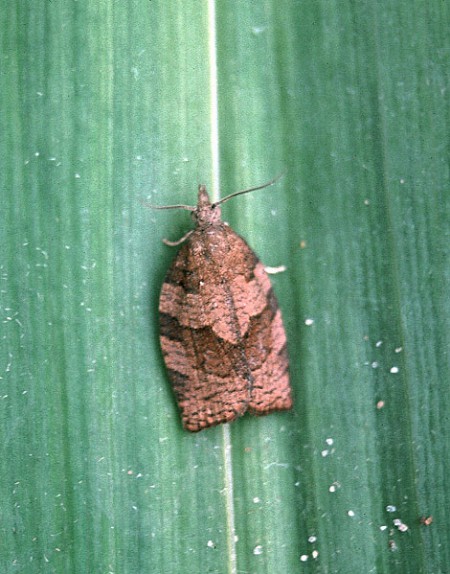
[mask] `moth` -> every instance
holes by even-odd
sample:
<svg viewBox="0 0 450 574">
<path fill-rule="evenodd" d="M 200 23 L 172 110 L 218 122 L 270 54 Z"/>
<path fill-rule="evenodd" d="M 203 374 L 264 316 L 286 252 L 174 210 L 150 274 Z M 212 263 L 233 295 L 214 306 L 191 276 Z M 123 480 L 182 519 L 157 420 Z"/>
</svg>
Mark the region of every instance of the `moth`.
<svg viewBox="0 0 450 574">
<path fill-rule="evenodd" d="M 246 242 L 221 219 L 221 204 L 238 195 L 272 185 L 276 179 L 266 184 L 232 194 L 211 204 L 205 185 L 199 185 L 197 206 L 176 205 L 156 207 L 160 209 L 184 209 L 191 211 L 196 227 L 176 242 L 163 241 L 170 246 L 182 244 L 167 273 L 161 290 L 159 306 L 160 340 L 163 356 L 181 414 L 182 424 L 187 431 L 196 432 L 223 423 L 228 423 L 247 412 L 256 415 L 266 415 L 275 411 L 289 410 L 292 406 L 291 388 L 289 381 L 287 343 L 280 310 L 268 276 L 262 264 Z"/>
</svg>

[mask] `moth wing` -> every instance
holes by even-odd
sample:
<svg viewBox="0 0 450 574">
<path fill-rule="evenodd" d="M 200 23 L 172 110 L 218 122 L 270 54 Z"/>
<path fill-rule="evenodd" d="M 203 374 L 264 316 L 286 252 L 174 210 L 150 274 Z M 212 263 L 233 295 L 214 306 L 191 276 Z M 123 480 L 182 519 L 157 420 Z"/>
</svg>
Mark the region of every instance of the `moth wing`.
<svg viewBox="0 0 450 574">
<path fill-rule="evenodd" d="M 264 309 L 257 315 L 251 317 L 249 327 L 244 339 L 246 356 L 252 373 L 253 383 L 248 411 L 256 415 L 266 415 L 275 411 L 289 410 L 292 406 L 292 400 L 288 369 L 289 365 L 286 336 L 279 307 L 268 277 L 262 264 L 258 262 L 254 270 L 255 281 L 265 296 L 266 303 Z"/>
<path fill-rule="evenodd" d="M 179 251 L 168 272 L 163 285 L 160 298 L 160 340 L 164 358 L 181 413 L 183 425 L 189 431 L 196 432 L 208 427 L 232 421 L 247 410 L 252 379 L 242 343 L 239 339 L 239 328 L 236 317 L 230 312 L 227 282 L 221 280 L 222 262 L 227 260 L 227 248 L 223 241 L 221 227 L 213 237 L 195 231 Z"/>
<path fill-rule="evenodd" d="M 228 286 L 234 314 L 238 319 L 240 344 L 244 351 L 246 361 L 251 373 L 251 394 L 247 410 L 253 414 L 265 415 L 275 411 L 288 410 L 292 407 L 292 401 L 288 370 L 289 366 L 286 337 L 280 310 L 268 276 L 262 264 L 246 242 L 230 228 L 226 226 L 224 233 L 228 249 L 222 253 L 220 259 L 222 263 L 221 275 Z"/>
<path fill-rule="evenodd" d="M 161 347 L 181 412 L 184 428 L 195 432 L 207 427 L 234 420 L 247 410 L 257 415 L 265 415 L 274 411 L 290 409 L 292 405 L 288 371 L 288 359 L 285 334 L 280 311 L 268 277 L 261 263 L 245 241 L 226 225 L 221 224 L 210 228 L 208 232 L 195 230 L 180 250 L 168 272 L 161 291 L 160 304 Z"/>
<path fill-rule="evenodd" d="M 251 374 L 251 387 L 248 412 L 258 415 L 265 415 L 275 411 L 289 410 L 292 406 L 292 400 L 288 369 L 289 365 L 286 336 L 279 307 L 268 276 L 262 264 L 246 242 L 229 227 L 224 227 L 222 244 L 227 246 L 220 254 L 220 275 L 227 288 L 228 306 L 228 314 L 235 316 L 238 324 L 237 344 L 243 349 L 246 363 Z"/>
</svg>

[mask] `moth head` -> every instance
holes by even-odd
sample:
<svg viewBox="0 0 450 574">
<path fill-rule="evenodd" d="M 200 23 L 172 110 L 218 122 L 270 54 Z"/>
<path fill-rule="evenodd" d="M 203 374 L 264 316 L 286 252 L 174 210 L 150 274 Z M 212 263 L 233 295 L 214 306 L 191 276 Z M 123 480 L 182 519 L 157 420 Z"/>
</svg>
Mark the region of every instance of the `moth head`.
<svg viewBox="0 0 450 574">
<path fill-rule="evenodd" d="M 211 203 L 205 184 L 199 185 L 197 206 L 192 215 L 198 226 L 204 227 L 205 226 L 217 223 L 221 220 L 221 208 L 215 203 Z"/>
</svg>

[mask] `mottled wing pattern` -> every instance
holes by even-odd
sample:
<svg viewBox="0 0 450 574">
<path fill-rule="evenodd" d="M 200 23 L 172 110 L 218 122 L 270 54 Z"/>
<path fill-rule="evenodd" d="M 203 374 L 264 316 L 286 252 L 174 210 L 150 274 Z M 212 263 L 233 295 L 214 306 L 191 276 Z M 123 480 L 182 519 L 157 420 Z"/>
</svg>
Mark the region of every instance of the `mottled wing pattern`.
<svg viewBox="0 0 450 574">
<path fill-rule="evenodd" d="M 292 405 L 289 382 L 286 343 L 280 312 L 267 275 L 258 259 L 245 242 L 225 224 L 221 222 L 206 229 L 195 230 L 181 248 L 169 270 L 161 291 L 160 306 L 161 347 L 182 415 L 183 426 L 193 432 L 222 423 L 231 421 L 246 411 L 262 415 L 273 411 L 289 409 Z"/>
<path fill-rule="evenodd" d="M 258 262 L 254 270 L 255 278 L 265 296 L 266 305 L 260 314 L 252 318 L 244 340 L 246 356 L 252 373 L 253 385 L 248 409 L 252 414 L 261 415 L 266 415 L 272 412 L 282 410 L 289 410 L 292 406 L 291 390 L 289 381 L 287 343 L 280 310 L 269 279 L 262 264 Z"/>
</svg>

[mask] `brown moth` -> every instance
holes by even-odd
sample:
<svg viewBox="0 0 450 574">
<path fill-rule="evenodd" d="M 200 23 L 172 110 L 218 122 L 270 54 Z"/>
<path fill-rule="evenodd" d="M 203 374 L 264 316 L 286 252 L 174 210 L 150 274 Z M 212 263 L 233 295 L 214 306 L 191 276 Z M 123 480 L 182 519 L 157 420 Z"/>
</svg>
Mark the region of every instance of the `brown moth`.
<svg viewBox="0 0 450 574">
<path fill-rule="evenodd" d="M 197 206 L 164 206 L 159 209 L 179 208 L 191 211 L 196 227 L 176 242 L 164 242 L 170 245 L 183 244 L 168 271 L 162 287 L 159 305 L 160 327 L 160 339 L 163 355 L 181 413 L 184 429 L 193 432 L 231 421 L 247 412 L 256 415 L 266 415 L 274 411 L 288 410 L 293 406 L 289 381 L 287 346 L 281 314 L 267 274 L 258 258 L 243 239 L 221 220 L 220 204 L 234 196 L 274 184 L 274 180 L 265 185 L 235 193 L 215 203 L 211 203 L 204 184 L 199 186 Z"/>
</svg>

